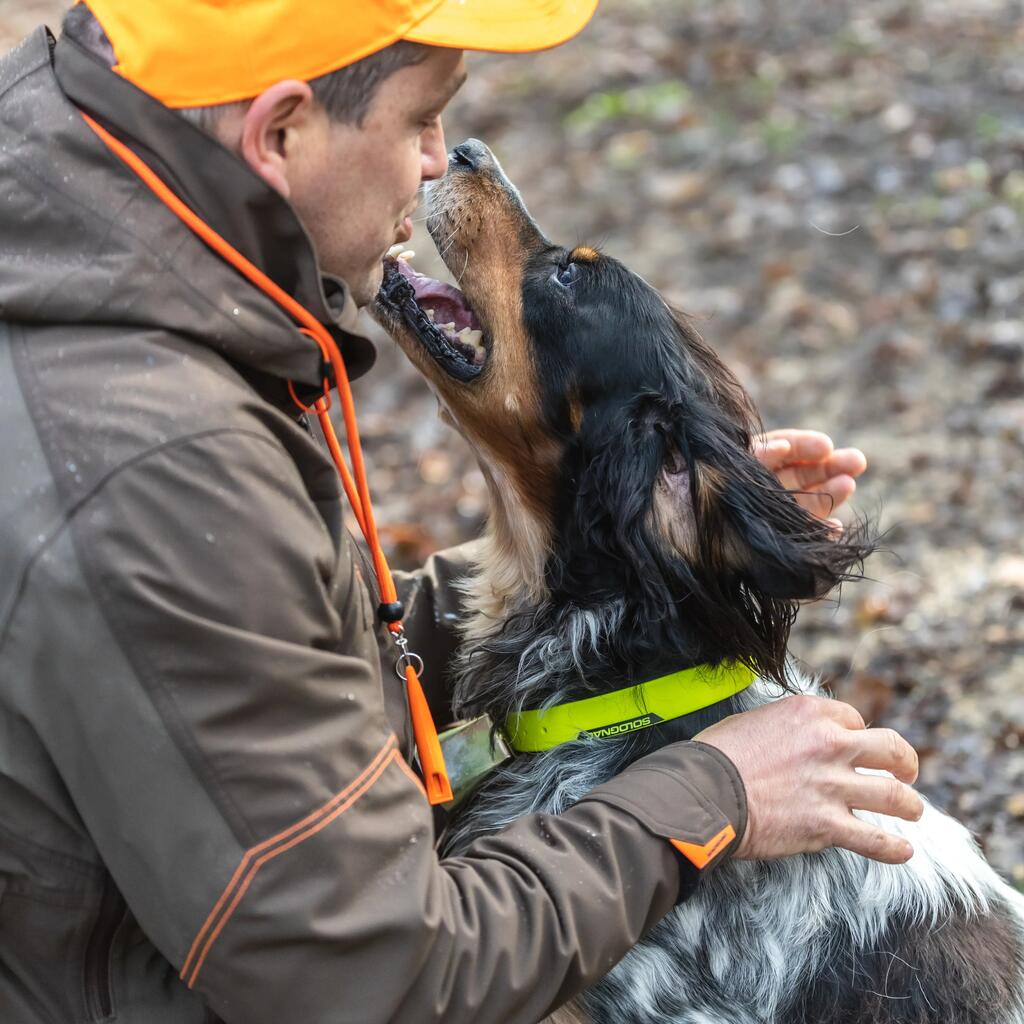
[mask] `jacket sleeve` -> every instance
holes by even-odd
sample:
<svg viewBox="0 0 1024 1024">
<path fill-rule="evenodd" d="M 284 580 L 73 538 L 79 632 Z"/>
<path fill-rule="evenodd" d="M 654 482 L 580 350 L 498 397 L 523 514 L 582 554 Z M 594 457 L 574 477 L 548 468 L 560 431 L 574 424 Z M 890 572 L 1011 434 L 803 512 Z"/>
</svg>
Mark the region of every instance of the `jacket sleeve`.
<svg viewBox="0 0 1024 1024">
<path fill-rule="evenodd" d="M 742 832 L 744 809 L 738 778 L 724 757 L 698 744 L 678 745 L 643 760 L 560 817 L 528 816 L 453 859 L 439 860 L 433 848 L 431 813 L 383 715 L 381 678 L 367 600 L 345 548 L 338 552 L 289 457 L 271 436 L 225 430 L 169 444 L 116 473 L 73 519 L 72 530 L 37 567 L 14 628 L 16 638 L 60 633 L 61 644 L 38 642 L 32 653 L 40 677 L 53 681 L 37 710 L 38 724 L 84 823 L 137 919 L 160 951 L 227 1024 L 327 1024 L 533 1022 L 604 974 L 678 899 L 683 868 L 666 837 L 704 844 L 730 822 Z"/>
</svg>

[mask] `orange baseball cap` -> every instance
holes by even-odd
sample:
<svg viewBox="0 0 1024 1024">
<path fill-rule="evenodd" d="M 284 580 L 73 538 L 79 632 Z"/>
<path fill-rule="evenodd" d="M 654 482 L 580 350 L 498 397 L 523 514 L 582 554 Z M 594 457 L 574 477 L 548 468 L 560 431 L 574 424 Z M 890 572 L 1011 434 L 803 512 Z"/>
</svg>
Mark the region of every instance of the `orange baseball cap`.
<svg viewBox="0 0 1024 1024">
<path fill-rule="evenodd" d="M 401 39 L 442 47 L 521 53 L 556 46 L 579 32 L 591 18 L 599 0 L 88 0 L 88 5 L 107 33 L 117 59 L 115 71 L 170 107 L 196 107 L 249 99 L 283 78 L 312 79 L 353 63 Z"/>
</svg>

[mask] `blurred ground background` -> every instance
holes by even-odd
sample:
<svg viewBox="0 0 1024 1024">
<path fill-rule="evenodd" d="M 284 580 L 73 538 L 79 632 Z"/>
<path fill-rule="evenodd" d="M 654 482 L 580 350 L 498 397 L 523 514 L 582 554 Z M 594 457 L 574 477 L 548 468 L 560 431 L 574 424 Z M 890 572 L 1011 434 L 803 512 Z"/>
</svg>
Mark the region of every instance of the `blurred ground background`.
<svg viewBox="0 0 1024 1024">
<path fill-rule="evenodd" d="M 450 145 L 471 134 L 492 145 L 548 235 L 567 243 L 587 241 L 621 258 L 690 314 L 755 395 L 768 426 L 812 426 L 867 451 L 871 465 L 854 505 L 881 518 L 889 548 L 867 565 L 871 581 L 848 587 L 840 604 L 805 608 L 792 647 L 873 721 L 899 728 L 922 753 L 921 789 L 975 830 L 997 868 L 1024 886 L 1024 8 L 1014 0 L 605 0 L 590 28 L 568 46 L 533 57 L 474 56 L 471 80 L 447 117 Z M 377 369 L 357 390 L 380 519 L 396 564 L 416 565 L 431 551 L 477 534 L 484 512 L 483 482 L 462 442 L 436 420 L 433 399 L 387 340 Z M 61 5 L 50 0 L 0 0 L 0 47 L 4 48 L 41 21 L 56 22 Z M 417 266 L 431 270 L 429 240 L 416 238 Z"/>
</svg>

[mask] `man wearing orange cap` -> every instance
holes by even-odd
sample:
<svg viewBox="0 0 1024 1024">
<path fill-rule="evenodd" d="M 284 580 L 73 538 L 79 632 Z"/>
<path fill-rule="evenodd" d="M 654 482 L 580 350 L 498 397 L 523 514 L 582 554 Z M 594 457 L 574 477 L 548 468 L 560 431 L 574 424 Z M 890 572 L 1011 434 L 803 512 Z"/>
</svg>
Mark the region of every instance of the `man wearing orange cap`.
<svg viewBox="0 0 1024 1024">
<path fill-rule="evenodd" d="M 60 42 L 41 29 L 0 62 L 0 469 L 0 996 L 3 1024 L 117 1021 L 138 1024 L 329 1022 L 533 1022 L 598 978 L 694 885 L 699 873 L 666 839 L 702 846 L 732 831 L 737 839 L 714 856 L 776 857 L 835 843 L 895 862 L 910 851 L 852 818 L 858 757 L 912 780 L 914 754 L 890 733 L 868 742 L 857 713 L 836 702 L 785 701 L 719 725 L 710 744 L 675 744 L 651 755 L 562 815 L 525 817 L 455 860 L 436 857 L 431 812 L 409 763 L 411 734 L 401 689 L 382 667 L 367 571 L 342 526 L 337 476 L 289 394 L 313 400 L 327 371 L 314 338 L 327 331 L 353 377 L 369 368 L 373 350 L 354 330 L 354 310 L 375 294 L 386 248 L 409 237 L 417 187 L 446 169 L 440 113 L 464 77 L 461 49 L 531 50 L 564 41 L 588 21 L 596 0 L 93 0 L 70 11 Z M 403 585 L 407 633 L 438 679 L 453 644 L 458 557 L 440 555 Z M 792 432 L 763 457 L 841 502 L 863 462 L 818 436 Z M 916 813 L 908 792 L 880 810 Z M 144 174 L 162 182 L 170 199 L 160 200 Z M 297 308 L 317 330 L 297 331 Z"/>
</svg>

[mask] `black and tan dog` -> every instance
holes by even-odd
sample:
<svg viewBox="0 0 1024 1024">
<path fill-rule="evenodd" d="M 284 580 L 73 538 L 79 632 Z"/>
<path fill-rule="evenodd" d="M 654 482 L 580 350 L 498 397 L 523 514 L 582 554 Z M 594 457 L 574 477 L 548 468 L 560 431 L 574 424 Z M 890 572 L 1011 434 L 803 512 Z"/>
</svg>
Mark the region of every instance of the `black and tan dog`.
<svg viewBox="0 0 1024 1024">
<path fill-rule="evenodd" d="M 420 276 L 406 263 L 388 259 L 376 314 L 433 387 L 446 417 L 473 445 L 489 484 L 492 507 L 487 538 L 466 590 L 469 614 L 454 701 L 459 712 L 511 723 L 525 709 L 559 706 L 694 666 L 742 663 L 759 675 L 749 688 L 709 708 L 610 740 L 586 733 L 548 749 L 519 753 L 462 808 L 444 840 L 448 853 L 532 810 L 559 811 L 657 745 L 691 737 L 714 720 L 793 691 L 818 692 L 786 659 L 786 645 L 799 600 L 824 595 L 853 572 L 870 545 L 858 530 L 841 537 L 803 510 L 749 452 L 757 415 L 734 377 L 681 317 L 624 265 L 587 247 L 563 248 L 544 238 L 486 146 L 471 140 L 452 151 L 448 176 L 431 189 L 428 227 L 461 289 Z M 730 862 L 701 880 L 694 893 L 563 1017 L 611 1024 L 1024 1024 L 1024 900 L 989 869 L 965 829 L 930 806 L 919 823 L 885 820 L 887 830 L 907 835 L 917 854 L 907 866 L 886 866 L 837 850 L 770 863 Z"/>
</svg>

